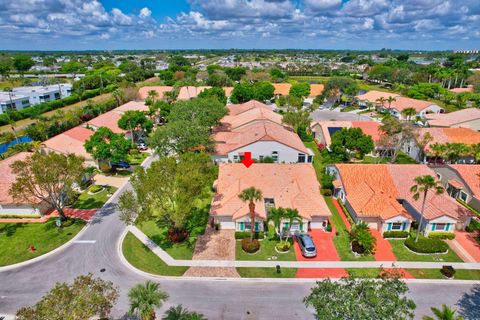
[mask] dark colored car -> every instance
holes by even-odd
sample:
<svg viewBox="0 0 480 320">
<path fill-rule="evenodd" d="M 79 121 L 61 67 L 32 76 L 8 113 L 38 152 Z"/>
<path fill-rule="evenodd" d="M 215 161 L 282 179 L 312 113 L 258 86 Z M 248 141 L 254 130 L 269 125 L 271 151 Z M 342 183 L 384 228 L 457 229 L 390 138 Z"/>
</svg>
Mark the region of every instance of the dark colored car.
<svg viewBox="0 0 480 320">
<path fill-rule="evenodd" d="M 316 248 L 312 238 L 307 234 L 296 234 L 296 239 L 298 243 L 301 250 L 303 256 L 306 257 L 315 257 L 317 254 Z"/>
<path fill-rule="evenodd" d="M 120 161 L 116 162 L 111 162 L 111 166 L 114 168 L 117 168 L 126 169 L 130 168 L 130 164 L 128 162 L 124 161 Z"/>
</svg>

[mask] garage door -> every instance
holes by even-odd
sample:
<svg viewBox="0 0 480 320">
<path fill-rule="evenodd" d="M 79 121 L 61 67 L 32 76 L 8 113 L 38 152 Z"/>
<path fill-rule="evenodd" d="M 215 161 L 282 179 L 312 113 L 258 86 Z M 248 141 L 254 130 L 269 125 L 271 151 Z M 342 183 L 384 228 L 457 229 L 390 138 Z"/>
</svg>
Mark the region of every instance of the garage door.
<svg viewBox="0 0 480 320">
<path fill-rule="evenodd" d="M 378 230 L 378 223 L 376 222 L 369 222 L 368 225 L 369 228 L 373 229 Z"/>
</svg>

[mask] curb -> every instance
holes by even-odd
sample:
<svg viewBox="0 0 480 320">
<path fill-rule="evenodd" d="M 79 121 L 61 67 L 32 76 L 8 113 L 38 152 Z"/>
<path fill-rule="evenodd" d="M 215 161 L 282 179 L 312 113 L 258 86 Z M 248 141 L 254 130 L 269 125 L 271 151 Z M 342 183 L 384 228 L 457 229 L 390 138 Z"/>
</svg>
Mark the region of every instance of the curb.
<svg viewBox="0 0 480 320">
<path fill-rule="evenodd" d="M 316 282 L 328 278 L 251 278 L 243 278 L 209 277 L 194 277 L 172 276 L 164 276 L 153 274 L 140 270 L 129 263 L 123 254 L 122 248 L 123 242 L 129 231 L 126 227 L 117 243 L 117 253 L 122 263 L 131 271 L 141 276 L 158 280 L 175 281 L 179 280 L 194 281 L 206 281 L 229 282 L 241 282 L 246 283 L 250 282 L 269 283 L 306 283 L 315 284 Z M 480 280 L 455 280 L 433 279 L 401 279 L 408 284 L 422 283 L 435 284 L 439 283 L 462 284 L 480 284 Z M 341 278 L 330 278 L 332 280 L 337 281 Z"/>
</svg>

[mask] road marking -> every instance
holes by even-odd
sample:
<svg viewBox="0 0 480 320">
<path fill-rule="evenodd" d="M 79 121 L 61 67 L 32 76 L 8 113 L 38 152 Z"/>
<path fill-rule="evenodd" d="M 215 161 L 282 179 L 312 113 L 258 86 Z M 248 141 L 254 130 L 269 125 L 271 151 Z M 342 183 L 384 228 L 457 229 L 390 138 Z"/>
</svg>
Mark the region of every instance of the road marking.
<svg viewBox="0 0 480 320">
<path fill-rule="evenodd" d="M 96 240 L 77 240 L 73 242 L 76 243 L 89 244 L 93 244 L 96 243 Z"/>
</svg>

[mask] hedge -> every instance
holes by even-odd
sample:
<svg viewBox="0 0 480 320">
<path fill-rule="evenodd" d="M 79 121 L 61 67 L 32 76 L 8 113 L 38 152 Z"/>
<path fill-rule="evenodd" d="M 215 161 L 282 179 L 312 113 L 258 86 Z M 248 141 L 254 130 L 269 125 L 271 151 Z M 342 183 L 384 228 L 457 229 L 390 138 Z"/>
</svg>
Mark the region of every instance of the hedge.
<svg viewBox="0 0 480 320">
<path fill-rule="evenodd" d="M 386 238 L 407 238 L 409 234 L 409 232 L 407 231 L 386 231 L 383 233 L 383 237 Z"/>
<path fill-rule="evenodd" d="M 435 231 L 436 232 L 431 232 L 428 234 L 428 238 L 433 239 L 443 239 L 441 240 L 447 239 L 451 240 L 455 238 L 455 234 L 451 232 L 447 232 Z"/>
<path fill-rule="evenodd" d="M 240 240 L 244 239 L 245 238 L 250 238 L 251 233 L 247 231 L 248 232 L 242 231 L 238 231 L 236 232 L 235 233 L 235 239 Z M 264 232 L 255 232 L 254 234 L 254 238 L 257 239 L 263 239 L 264 237 Z"/>
<path fill-rule="evenodd" d="M 424 253 L 428 254 L 433 253 L 446 253 L 449 247 L 445 242 L 439 239 L 432 239 L 420 237 L 416 243 L 414 239 L 416 238 L 412 237 L 405 240 L 405 246 L 411 250 L 418 253 Z"/>
</svg>

